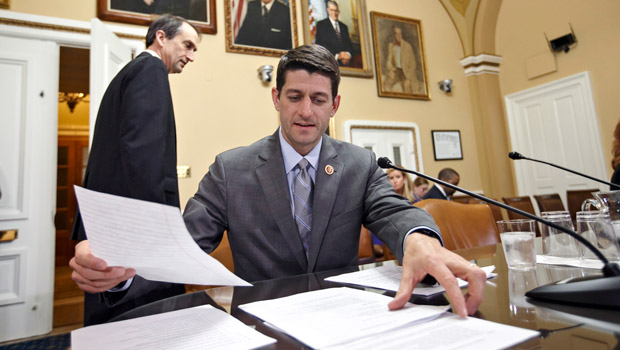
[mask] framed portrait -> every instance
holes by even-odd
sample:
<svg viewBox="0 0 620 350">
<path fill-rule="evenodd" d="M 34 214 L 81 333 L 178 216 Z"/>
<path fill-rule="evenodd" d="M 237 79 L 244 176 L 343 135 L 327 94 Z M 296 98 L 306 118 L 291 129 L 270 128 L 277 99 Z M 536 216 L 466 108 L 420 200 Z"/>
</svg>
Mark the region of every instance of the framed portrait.
<svg viewBox="0 0 620 350">
<path fill-rule="evenodd" d="M 428 88 L 421 21 L 377 12 L 371 12 L 371 21 L 374 45 L 374 52 L 377 75 L 378 96 L 414 99 L 430 100 L 430 94 Z"/>
<path fill-rule="evenodd" d="M 182 17 L 188 20 L 199 29 L 202 33 L 211 34 L 217 34 L 215 0 L 97 0 L 97 17 L 102 20 L 142 25 L 149 25 L 157 15 L 168 13 Z"/>
<path fill-rule="evenodd" d="M 298 45 L 295 0 L 224 0 L 225 10 L 226 51 L 239 53 L 278 57 Z"/>
<path fill-rule="evenodd" d="M 431 130 L 433 143 L 434 157 L 435 161 L 446 160 L 462 160 L 463 158 L 461 143 L 460 130 Z"/>
<path fill-rule="evenodd" d="M 326 0 L 301 0 L 305 44 L 317 44 L 326 47 L 336 58 L 339 64 L 342 75 L 364 77 L 373 77 L 366 11 L 365 0 L 330 1 Z"/>
</svg>

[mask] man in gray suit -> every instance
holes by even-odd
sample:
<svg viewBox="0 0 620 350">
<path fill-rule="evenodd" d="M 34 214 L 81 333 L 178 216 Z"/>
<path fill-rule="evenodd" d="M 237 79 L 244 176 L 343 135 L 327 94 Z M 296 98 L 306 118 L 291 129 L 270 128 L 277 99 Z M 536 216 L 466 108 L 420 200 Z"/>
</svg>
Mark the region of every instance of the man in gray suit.
<svg viewBox="0 0 620 350">
<path fill-rule="evenodd" d="M 272 89 L 272 97 L 275 108 L 280 114 L 281 127 L 273 134 L 249 146 L 231 150 L 218 155 L 200 184 L 198 191 L 185 207 L 184 218 L 189 232 L 205 252 L 211 252 L 219 243 L 225 230 L 228 234 L 237 275 L 249 281 L 256 281 L 356 265 L 360 227 L 364 224 L 389 246 L 404 265 L 400 289 L 388 308 L 397 309 L 409 301 L 413 287 L 428 274 L 434 276 L 446 289 L 456 312 L 462 316 L 473 313 L 481 302 L 486 278 L 484 272 L 457 255 L 441 247 L 439 230 L 429 215 L 395 193 L 384 172 L 377 166 L 374 154 L 362 148 L 330 138 L 325 132 L 340 103 L 338 88 L 340 77 L 338 63 L 328 50 L 318 45 L 306 45 L 291 50 L 282 57 L 278 66 L 276 88 Z M 132 270 L 118 267 L 106 272 L 97 271 L 96 264 L 106 265 L 104 261 L 91 255 L 87 245 L 76 250 L 75 264 L 80 268 L 75 270 L 83 284 L 90 284 L 105 290 L 134 274 Z M 468 295 L 463 298 L 454 276 L 470 281 Z"/>
</svg>

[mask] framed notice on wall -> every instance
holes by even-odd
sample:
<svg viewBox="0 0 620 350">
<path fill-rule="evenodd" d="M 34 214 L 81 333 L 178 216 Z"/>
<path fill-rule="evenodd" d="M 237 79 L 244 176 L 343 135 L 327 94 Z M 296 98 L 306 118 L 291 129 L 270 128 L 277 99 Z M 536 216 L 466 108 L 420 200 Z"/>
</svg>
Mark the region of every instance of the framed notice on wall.
<svg viewBox="0 0 620 350">
<path fill-rule="evenodd" d="M 434 155 L 435 160 L 462 160 L 463 158 L 461 143 L 460 130 L 431 130 L 432 135 Z"/>
</svg>

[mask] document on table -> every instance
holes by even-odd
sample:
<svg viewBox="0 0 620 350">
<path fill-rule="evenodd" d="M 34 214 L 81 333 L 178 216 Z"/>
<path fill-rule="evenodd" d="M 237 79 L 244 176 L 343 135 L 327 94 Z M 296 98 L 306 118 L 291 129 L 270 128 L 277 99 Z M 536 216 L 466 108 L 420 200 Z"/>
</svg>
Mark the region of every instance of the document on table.
<svg viewBox="0 0 620 350">
<path fill-rule="evenodd" d="M 345 287 L 326 289 L 303 293 L 281 298 L 256 302 L 239 306 L 239 308 L 261 319 L 273 327 L 297 339 L 308 346 L 319 349 L 365 337 L 380 334 L 382 338 L 386 331 L 441 315 L 450 306 L 435 306 L 407 304 L 403 309 L 396 311 L 389 311 L 387 305 L 393 298 L 384 295 Z"/>
<path fill-rule="evenodd" d="M 119 350 L 184 349 L 252 349 L 275 343 L 277 341 L 254 330 L 228 314 L 209 305 L 205 305 L 187 309 L 122 321 L 103 324 L 82 328 L 71 332 L 71 350 L 88 350 L 111 349 Z"/>
<path fill-rule="evenodd" d="M 388 265 L 366 270 L 343 274 L 326 278 L 325 280 L 333 282 L 350 284 L 393 291 L 397 291 L 399 287 L 402 273 L 402 266 Z M 432 285 L 428 285 L 418 284 L 414 289 L 412 294 L 419 295 L 428 296 L 444 292 L 445 288 L 438 284 Z M 494 266 L 480 267 L 486 274 L 488 279 L 498 276 L 492 272 L 495 268 Z M 457 278 L 458 285 L 462 288 L 467 286 L 468 282 L 461 279 Z"/>
<path fill-rule="evenodd" d="M 392 298 L 384 295 L 345 287 L 339 287 L 303 293 L 277 299 L 256 302 L 239 306 L 239 308 L 263 320 L 267 325 L 287 334 L 312 348 L 365 349 L 411 349 L 416 343 L 424 346 L 421 348 L 446 349 L 479 349 L 504 348 L 536 336 L 539 332 L 512 327 L 472 318 L 463 319 L 458 316 L 445 312 L 447 306 L 414 305 L 409 303 L 401 310 L 389 311 L 387 305 Z"/>
<path fill-rule="evenodd" d="M 541 255 L 537 255 L 537 260 L 536 262 L 541 264 L 560 265 L 585 268 L 602 269 L 603 263 L 599 260 L 589 259 L 569 258 L 549 256 Z"/>
<path fill-rule="evenodd" d="M 135 269 L 137 274 L 148 280 L 187 284 L 212 285 L 250 286 L 252 285 L 232 273 L 218 261 L 207 254 L 197 245 L 187 230 L 179 209 L 175 207 L 102 193 L 74 186 L 81 215 L 93 255 L 105 260 L 109 266 L 121 266 Z"/>
</svg>

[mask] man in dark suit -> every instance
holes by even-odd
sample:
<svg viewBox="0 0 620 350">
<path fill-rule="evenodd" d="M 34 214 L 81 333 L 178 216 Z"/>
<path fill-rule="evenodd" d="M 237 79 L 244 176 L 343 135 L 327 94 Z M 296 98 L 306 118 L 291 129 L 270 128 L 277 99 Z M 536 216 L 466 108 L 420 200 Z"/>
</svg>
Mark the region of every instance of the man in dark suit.
<svg viewBox="0 0 620 350">
<path fill-rule="evenodd" d="M 206 253 L 211 252 L 220 243 L 224 230 L 228 233 L 236 274 L 245 279 L 255 281 L 327 270 L 356 265 L 361 224 L 379 236 L 403 263 L 403 270 L 400 289 L 388 308 L 399 309 L 409 300 L 414 286 L 428 274 L 434 276 L 446 289 L 456 311 L 462 316 L 473 313 L 481 301 L 486 278 L 484 272 L 457 255 L 443 248 L 439 229 L 429 215 L 395 193 L 385 174 L 377 165 L 374 153 L 346 142 L 334 140 L 324 133 L 339 107 L 340 99 L 338 92 L 340 77 L 338 64 L 328 50 L 319 45 L 305 45 L 289 51 L 281 58 L 277 72 L 276 87 L 272 89 L 272 101 L 280 116 L 280 128 L 273 134 L 249 146 L 231 150 L 218 155 L 200 184 L 198 191 L 185 207 L 184 219 L 191 236 Z M 99 277 L 98 283 L 107 277 L 97 271 L 96 263 L 105 263 L 92 255 L 87 247 L 80 247 L 75 258 L 80 264 L 81 272 L 88 272 L 92 278 Z M 469 296 L 463 298 L 454 275 L 469 281 Z M 119 267 L 118 278 L 107 278 L 106 286 L 121 282 L 126 270 Z"/>
<path fill-rule="evenodd" d="M 124 67 L 110 83 L 103 97 L 98 113 L 91 150 L 83 184 L 85 188 L 101 192 L 160 203 L 179 207 L 178 183 L 176 169 L 176 142 L 174 114 L 168 78 L 168 74 L 181 72 L 187 63 L 194 61 L 194 53 L 199 40 L 198 31 L 181 17 L 164 15 L 151 24 L 146 37 L 147 49 Z M 166 283 L 150 282 L 137 277 L 133 282 L 140 288 L 132 288 L 129 297 L 122 303 L 110 309 L 102 295 L 92 293 L 101 292 L 85 286 L 85 325 L 102 323 L 116 315 L 145 303 L 184 292 L 184 286 Z M 72 239 L 81 240 L 78 245 L 89 245 L 79 212 L 73 227 Z M 78 285 L 83 282 L 77 278 Z"/>
<path fill-rule="evenodd" d="M 327 7 L 328 17 L 318 22 L 317 25 L 315 43 L 325 47 L 333 54 L 340 65 L 348 66 L 351 61 L 353 49 L 347 26 L 339 20 L 339 8 L 336 2 L 331 0 L 327 2 Z"/>
<path fill-rule="evenodd" d="M 234 40 L 235 44 L 263 47 L 265 48 L 287 50 L 292 48 L 290 12 L 288 6 L 283 3 L 279 0 L 253 0 L 248 3 L 246 15 L 237 36 Z"/>
<path fill-rule="evenodd" d="M 455 190 L 440 184 L 434 184 L 434 186 L 428 191 L 424 197 L 424 199 L 439 199 L 450 200 L 455 191 Z M 438 179 L 449 183 L 456 186 L 460 180 L 460 176 L 454 169 L 450 168 L 445 168 L 440 171 L 438 175 Z"/>
</svg>

